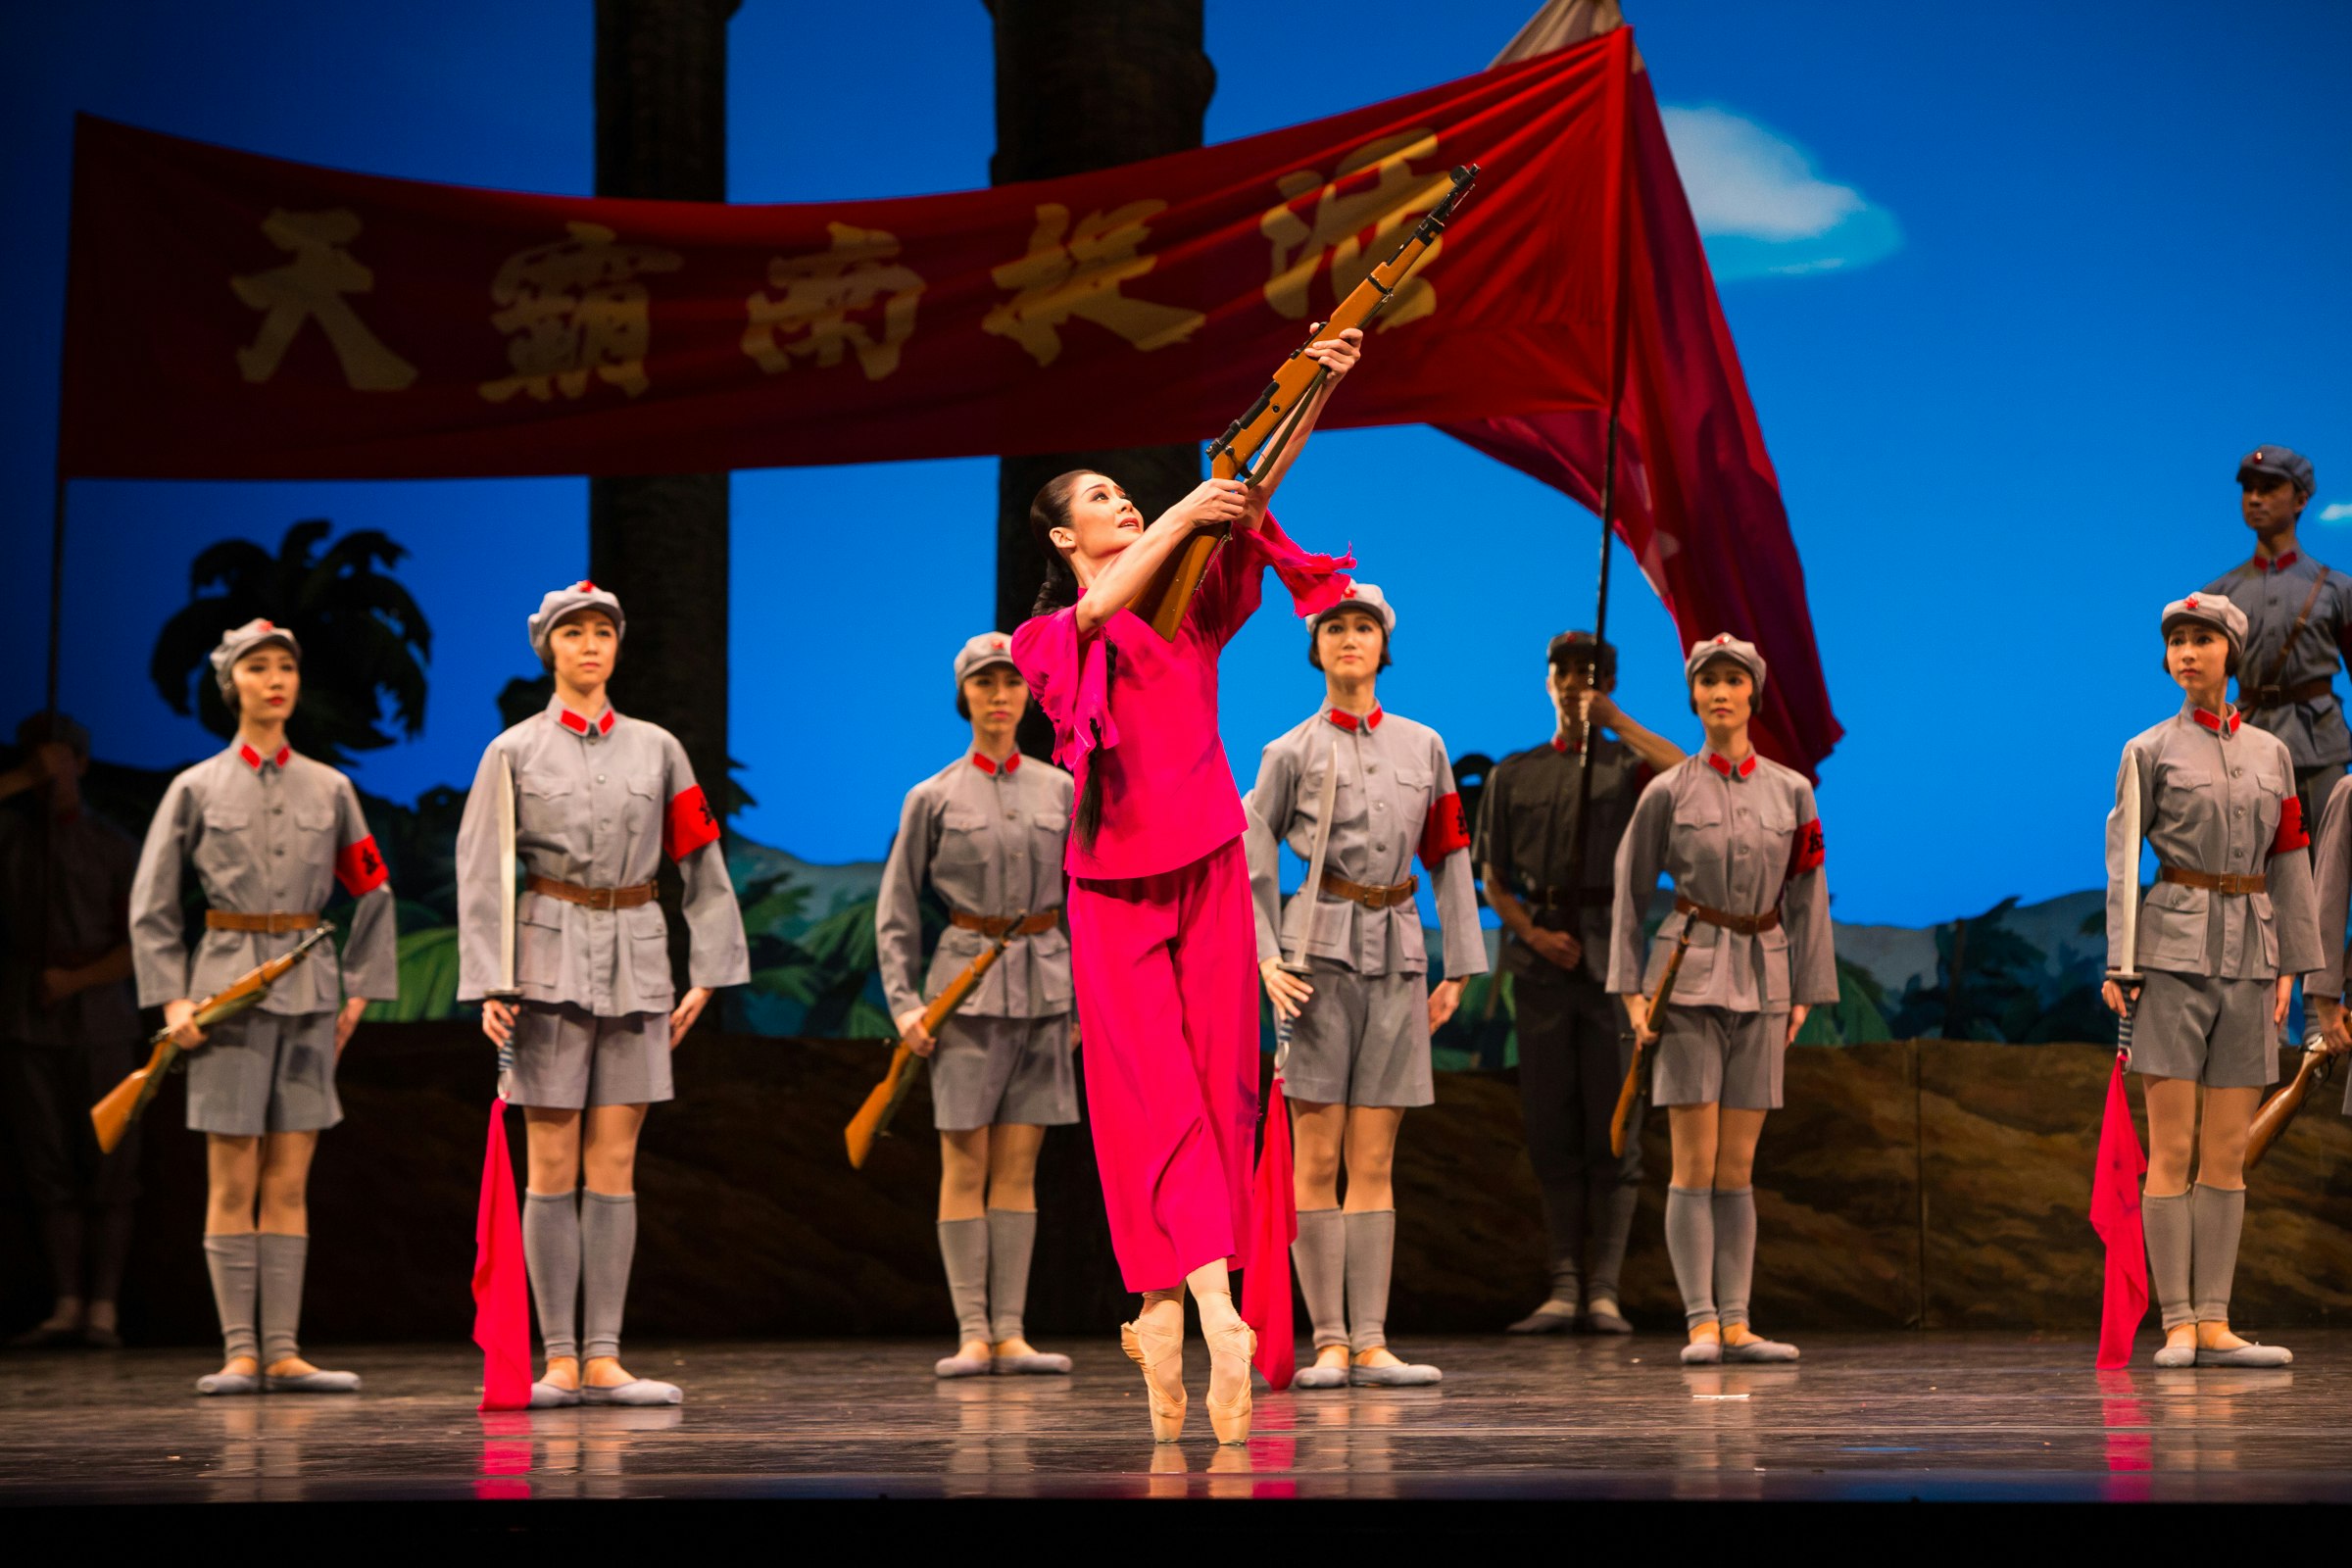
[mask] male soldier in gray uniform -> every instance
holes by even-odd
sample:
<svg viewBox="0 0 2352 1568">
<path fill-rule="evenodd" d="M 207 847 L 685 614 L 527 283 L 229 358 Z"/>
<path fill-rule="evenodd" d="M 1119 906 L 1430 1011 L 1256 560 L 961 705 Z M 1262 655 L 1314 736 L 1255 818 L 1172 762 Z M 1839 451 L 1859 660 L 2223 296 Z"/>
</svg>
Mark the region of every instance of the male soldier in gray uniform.
<svg viewBox="0 0 2352 1568">
<path fill-rule="evenodd" d="M 211 658 L 218 684 L 239 726 L 231 747 L 173 778 L 148 830 L 129 903 L 140 1004 L 160 1007 L 187 1051 L 187 1125 L 207 1134 L 211 1178 L 205 1246 L 226 1345 L 224 1370 L 198 1380 L 201 1393 L 347 1392 L 358 1388 L 354 1373 L 318 1371 L 298 1354 L 298 1324 L 308 1247 L 307 1174 L 318 1132 L 341 1121 L 334 1066 L 368 1002 L 398 996 L 394 904 L 385 867 L 350 781 L 338 770 L 293 752 L 283 737 L 300 692 L 300 649 L 292 632 L 259 618 L 227 633 Z M 298 944 L 313 929 L 337 881 L 355 900 L 341 953 L 323 942 L 280 979 L 259 1006 L 203 1032 L 192 1021 L 197 1002 Z M 194 866 L 205 896 L 204 935 L 191 957 L 183 931 L 181 888 L 187 866 Z"/>
<path fill-rule="evenodd" d="M 1613 702 L 1617 651 L 1584 631 L 1568 631 L 1551 639 L 1545 687 L 1556 716 L 1552 739 L 1497 763 L 1482 796 L 1476 853 L 1487 899 L 1505 928 L 1500 964 L 1511 980 L 1526 1141 L 1542 1196 L 1551 1257 L 1551 1294 L 1533 1313 L 1509 1326 L 1512 1333 L 1631 1332 L 1619 1308 L 1618 1282 L 1642 1177 L 1639 1139 L 1632 1140 L 1622 1160 L 1608 1153 L 1610 1121 L 1629 1059 L 1622 1014 L 1605 992 L 1614 862 L 1619 840 L 1646 779 L 1683 760 L 1682 750 L 1629 718 Z M 1580 843 L 1576 815 L 1591 736 L 1591 826 Z M 1584 1269 L 1589 1225 L 1592 1233 L 1591 1270 Z"/>
<path fill-rule="evenodd" d="M 959 1351 L 934 1366 L 942 1378 L 988 1373 L 1067 1373 L 1069 1357 L 1037 1352 L 1025 1340 L 1025 1297 L 1037 1224 L 1033 1174 L 1046 1128 L 1079 1120 L 1069 1026 L 1073 1003 L 1068 936 L 1061 923 L 1063 854 L 1074 793 L 1070 774 L 1017 750 L 1015 735 L 1029 697 L 1004 634 L 991 631 L 968 639 L 954 661 L 958 711 L 974 725 L 972 747 L 907 793 L 875 908 L 878 965 L 890 1012 L 915 1053 L 930 1056 L 934 1122 L 941 1135 L 943 1173 L 937 1225 L 940 1249 L 959 1325 Z M 924 1005 L 1009 928 L 1017 935 L 934 1042 L 919 1026 Z M 927 881 L 950 914 L 927 970 L 922 963 L 920 895 Z"/>
<path fill-rule="evenodd" d="M 138 853 L 137 843 L 83 804 L 77 783 L 89 764 L 88 732 L 69 717 L 33 714 L 17 731 L 28 760 L 0 776 L 0 799 L 32 791 L 29 809 L 0 811 L 0 919 L 5 921 L 6 947 L 0 954 L 0 1102 L 24 1167 L 52 1279 L 54 1310 L 17 1344 L 119 1346 L 118 1297 L 129 1247 L 139 1160 L 137 1125 L 112 1154 L 98 1152 L 88 1109 L 137 1065 L 141 1032 L 132 987 L 126 912 Z"/>
<path fill-rule="evenodd" d="M 2240 461 L 2241 516 L 2256 537 L 2252 558 L 2205 586 L 2202 593 L 2227 595 L 2248 618 L 2245 645 L 2237 672 L 2237 705 L 2247 721 L 2281 738 L 2294 761 L 2295 785 L 2306 825 L 2316 825 L 2330 789 L 2352 759 L 2352 739 L 2331 682 L 2352 644 L 2352 577 L 2310 559 L 2296 537 L 2298 520 L 2315 488 L 2315 469 L 2307 457 L 2271 444 L 2254 449 Z"/>
</svg>

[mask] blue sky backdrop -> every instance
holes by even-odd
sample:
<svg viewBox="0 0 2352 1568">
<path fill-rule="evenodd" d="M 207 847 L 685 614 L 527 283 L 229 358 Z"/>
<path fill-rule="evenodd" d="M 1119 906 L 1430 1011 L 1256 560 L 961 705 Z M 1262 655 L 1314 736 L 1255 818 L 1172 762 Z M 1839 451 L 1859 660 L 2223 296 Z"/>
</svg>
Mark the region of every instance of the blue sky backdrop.
<svg viewBox="0 0 2352 1568">
<path fill-rule="evenodd" d="M 1833 700 L 1849 733 L 1823 777 L 1839 916 L 1917 924 L 2091 885 L 2118 747 L 2176 701 L 2156 667 L 2155 610 L 2245 553 L 2230 475 L 2242 448 L 2277 440 L 2311 454 L 2321 480 L 2305 538 L 2320 559 L 2352 567 L 2352 140 L 2342 124 L 2352 8 L 2332 0 L 2267 0 L 2228 13 L 2182 0 L 2040 8 L 2026 27 L 1985 26 L 1984 8 L 1828 1 L 1797 11 L 1727 0 L 1627 0 L 1718 275 L 1802 552 Z M 205 8 L 83 0 L 0 12 L 0 176 L 16 240 L 0 253 L 0 295 L 16 304 L 0 384 L 15 415 L 0 430 L 0 569 L 14 612 L 0 622 L 0 711 L 38 706 L 71 115 L 78 110 L 283 157 L 411 177 L 572 193 L 591 187 L 591 25 L 587 0 L 413 1 L 395 9 L 272 0 Z M 737 474 L 732 743 L 760 804 L 743 828 L 815 861 L 878 857 L 905 788 L 958 748 L 948 662 L 990 606 L 994 463 L 950 462 Z M 396 799 L 469 776 L 505 680 L 532 669 L 521 622 L 542 590 L 585 568 L 585 483 L 531 480 L 397 483 L 79 483 L 74 492 L 65 695 L 110 760 L 181 762 L 213 743 L 147 684 L 145 659 L 201 545 L 229 534 L 269 541 L 306 515 L 391 532 L 436 635 L 426 732 L 361 764 L 364 786 Z M 1322 437 L 1286 494 L 1285 523 L 1311 544 L 1352 543 L 1402 615 L 1386 703 L 1440 727 L 1455 752 L 1514 750 L 1545 734 L 1544 640 L 1591 617 L 1595 525 L 1563 498 L 1423 428 Z M 731 197 L 756 203 L 911 194 L 983 185 L 994 137 L 988 17 L 978 0 L 841 8 L 747 0 L 731 32 Z M 1209 1 L 1213 141 L 1315 118 L 1482 69 L 1535 0 Z M 1318 702 L 1297 626 L 1267 614 L 1227 655 L 1226 742 L 1247 782 L 1259 747 Z M 1673 627 L 1636 574 L 1621 568 L 1611 626 L 1626 651 L 1626 706 L 1688 742 Z"/>
</svg>

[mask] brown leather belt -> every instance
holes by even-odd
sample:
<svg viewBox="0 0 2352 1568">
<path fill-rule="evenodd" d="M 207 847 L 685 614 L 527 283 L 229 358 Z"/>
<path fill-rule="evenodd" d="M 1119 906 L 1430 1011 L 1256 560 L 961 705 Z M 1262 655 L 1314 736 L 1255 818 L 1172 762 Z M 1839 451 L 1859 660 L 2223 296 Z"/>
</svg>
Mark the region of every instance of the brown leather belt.
<svg viewBox="0 0 2352 1568">
<path fill-rule="evenodd" d="M 1325 869 L 1321 882 L 1322 893 L 1353 902 L 1368 909 L 1380 910 L 1411 901 L 1419 888 L 1417 874 L 1393 885 L 1376 886 L 1357 883 Z"/>
<path fill-rule="evenodd" d="M 597 888 L 578 885 L 534 873 L 526 877 L 526 890 L 588 908 L 608 911 L 637 907 L 653 901 L 657 895 L 657 884 L 653 883 L 616 888 Z"/>
<path fill-rule="evenodd" d="M 315 929 L 321 917 L 316 912 L 282 912 L 245 913 L 207 908 L 205 918 L 208 929 L 272 934 Z"/>
<path fill-rule="evenodd" d="M 1056 906 L 1016 921 L 1016 917 L 980 915 L 958 910 L 951 910 L 950 921 L 956 928 L 979 933 L 993 940 L 1004 936 L 1008 931 L 1015 936 L 1032 936 L 1054 930 L 1059 922 L 1061 910 Z"/>
<path fill-rule="evenodd" d="M 1779 928 L 1782 922 L 1781 911 L 1777 906 L 1758 914 L 1748 915 L 1736 914 L 1700 905 L 1678 894 L 1675 906 L 1677 911 L 1690 918 L 1740 934 L 1751 936 Z"/>
<path fill-rule="evenodd" d="M 2163 863 L 2160 868 L 2160 882 L 2235 895 L 2263 894 L 2268 891 L 2267 877 L 2259 874 L 2209 873 Z"/>
<path fill-rule="evenodd" d="M 2288 686 L 2248 686 L 2241 681 L 2239 687 L 2238 706 L 2245 710 L 2266 710 L 2281 707 L 2315 701 L 2328 696 L 2332 690 L 2330 677 L 2322 676 Z"/>
<path fill-rule="evenodd" d="M 1517 899 L 1525 906 L 1532 909 L 1564 909 L 1574 907 L 1604 907 L 1614 903 L 1614 889 L 1609 887 L 1587 888 L 1579 890 L 1555 887 L 1544 887 L 1531 890 Z"/>
</svg>

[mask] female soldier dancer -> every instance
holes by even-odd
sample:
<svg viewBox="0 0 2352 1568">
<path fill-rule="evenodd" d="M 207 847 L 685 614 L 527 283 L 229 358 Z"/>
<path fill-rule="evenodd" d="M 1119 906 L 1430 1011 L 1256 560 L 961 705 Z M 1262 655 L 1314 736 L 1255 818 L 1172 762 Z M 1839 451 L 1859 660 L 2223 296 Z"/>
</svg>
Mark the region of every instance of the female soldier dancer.
<svg viewBox="0 0 2352 1568">
<path fill-rule="evenodd" d="M 1078 1120 L 1069 1028 L 1071 990 L 1068 939 L 1060 927 L 1063 854 L 1073 793 L 1068 773 L 1019 753 L 1015 736 L 1029 697 L 1004 634 L 990 631 L 967 640 L 955 661 L 957 711 L 972 722 L 968 751 L 907 793 L 875 910 L 879 966 L 891 1013 L 912 1051 L 931 1059 L 932 1098 L 943 1166 L 938 1217 L 939 1244 L 962 1337 L 957 1352 L 934 1365 L 940 1378 L 988 1373 L 1068 1373 L 1068 1356 L 1037 1352 L 1025 1339 L 1023 1312 L 1037 1222 L 1033 1178 L 1046 1127 Z M 934 1041 L 920 1027 L 925 996 L 940 991 L 1010 927 L 1017 938 Z M 926 879 L 948 908 L 949 920 L 926 975 L 921 966 L 920 893 Z"/>
<path fill-rule="evenodd" d="M 1654 1102 L 1669 1108 L 1673 1171 L 1666 1211 L 1667 1242 L 1690 1326 L 1683 1363 L 1795 1360 L 1797 1348 L 1754 1335 L 1747 1322 L 1755 1239 L 1752 1162 L 1766 1113 L 1782 1103 L 1784 1056 L 1811 1006 L 1838 999 L 1821 832 L 1812 788 L 1802 775 L 1754 754 L 1748 729 L 1766 674 L 1766 663 L 1752 644 L 1723 634 L 1692 646 L 1686 666 L 1692 707 L 1705 730 L 1706 750 L 1661 772 L 1643 791 L 1617 854 L 1609 990 L 1623 997 L 1633 1028 L 1656 1041 Z M 1673 880 L 1676 901 L 1643 966 L 1642 945 L 1644 915 L 1662 868 Z M 1650 1020 L 1647 1004 L 1684 931 L 1691 933 L 1666 1015 Z"/>
<path fill-rule="evenodd" d="M 1406 1364 L 1388 1349 L 1384 1333 L 1396 1226 L 1391 1170 L 1403 1110 L 1434 1102 L 1429 1037 L 1455 1011 L 1466 977 L 1487 970 L 1462 812 L 1445 743 L 1436 731 L 1380 708 L 1376 673 L 1390 663 L 1395 612 L 1377 586 L 1359 581 L 1310 621 L 1308 660 L 1327 679 L 1324 709 L 1265 747 L 1253 793 L 1250 845 L 1261 976 L 1273 1008 L 1296 1022 L 1284 1073 L 1296 1136 L 1297 1271 L 1312 1321 L 1317 1362 L 1298 1373 L 1293 1386 L 1417 1385 L 1441 1381 L 1437 1366 Z M 1444 982 L 1431 989 L 1411 860 L 1416 851 L 1433 877 L 1446 946 Z M 1301 889 L 1278 922 L 1278 841 L 1311 863 L 1319 837 L 1325 846 L 1320 890 Z M 1282 967 L 1287 950 L 1304 951 L 1312 982 Z M 1338 1177 L 1344 1149 L 1348 1177 L 1346 1211 L 1339 1206 Z"/>
<path fill-rule="evenodd" d="M 2325 959 L 2291 757 L 2283 741 L 2242 721 L 2225 694 L 2244 650 L 2248 618 L 2224 595 L 2194 594 L 2167 606 L 2161 618 L 2166 669 L 2186 693 L 2179 712 L 2126 744 L 2106 838 L 2109 969 L 2124 966 L 2128 889 L 2135 884 L 2140 850 L 2128 825 L 2136 819 L 2160 865 L 2137 914 L 2136 967 L 2146 977 L 2130 995 L 2111 977 L 2101 991 L 2110 1008 L 2132 1015 L 2130 1067 L 2143 1076 L 2150 1148 L 2141 1207 L 2151 1277 L 2167 1335 L 2157 1365 L 2279 1366 L 2292 1360 L 2285 1348 L 2250 1344 L 2230 1331 L 2228 1309 L 2244 1220 L 2244 1149 L 2263 1089 L 2278 1077 L 2278 1028 L 2286 1016 L 2293 974 L 2320 969 Z M 2195 1186 L 2188 1182 L 2192 1142 L 2197 1152 Z M 2199 1085 L 2205 1089 L 2202 1128 L 2197 1113 Z"/>
<path fill-rule="evenodd" d="M 1150 525 L 1110 477 L 1080 469 L 1050 480 L 1032 504 L 1030 524 L 1049 564 L 1035 615 L 1013 635 L 1013 656 L 1056 732 L 1056 758 L 1075 773 L 1078 801 L 1067 855 L 1069 919 L 1080 1022 L 1088 1053 L 1087 1094 L 1109 1225 L 1126 1285 L 1145 1297 L 1121 1343 L 1145 1373 L 1154 1438 L 1171 1443 L 1182 1433 L 1182 1288 L 1191 1287 L 1211 1355 L 1208 1417 L 1221 1443 L 1246 1440 L 1251 1411 L 1249 1360 L 1255 1341 L 1232 1303 L 1227 1266 L 1248 1230 L 1258 1063 L 1253 927 L 1241 806 L 1217 733 L 1217 656 L 1258 605 L 1261 568 L 1273 565 L 1304 614 L 1328 606 L 1345 590 L 1344 562 L 1302 552 L 1268 516 L 1265 507 L 1361 346 L 1351 328 L 1303 351 L 1328 370 L 1293 440 L 1253 485 L 1210 479 Z M 1197 527 L 1231 522 L 1173 643 L 1126 610 Z"/>
<path fill-rule="evenodd" d="M 159 1005 L 188 1060 L 187 1123 L 207 1135 L 208 1198 L 204 1247 L 224 1340 L 225 1364 L 196 1384 L 205 1395 L 356 1392 L 357 1374 L 317 1368 L 299 1354 L 299 1318 L 308 1249 L 307 1179 L 319 1131 L 342 1120 L 334 1068 L 368 1001 L 396 998 L 398 975 L 394 906 L 385 868 L 351 783 L 340 771 L 290 751 L 284 733 L 300 695 L 300 648 L 291 632 L 259 618 L 228 632 L 210 658 L 221 697 L 238 721 L 233 746 L 172 779 L 147 833 L 131 895 L 132 945 L 141 1005 Z M 286 974 L 258 1007 L 203 1031 L 192 1022 L 198 1001 L 294 946 L 317 925 L 334 880 L 357 900 L 340 958 L 326 942 Z M 192 863 L 206 898 L 205 935 L 190 960 L 180 914 L 182 867 Z"/>
<path fill-rule="evenodd" d="M 555 677 L 549 707 L 497 737 L 485 752 L 462 818 L 457 847 L 462 1000 L 481 1000 L 483 1033 L 514 1051 L 510 1099 L 526 1109 L 527 1186 L 523 1219 L 525 1258 L 546 1349 L 546 1373 L 531 1390 L 533 1406 L 679 1403 L 680 1389 L 624 1371 L 617 1349 L 637 1229 L 633 1175 L 637 1140 L 649 1103 L 673 1098 L 670 1054 L 704 1010 L 713 988 L 749 979 L 747 944 L 715 819 L 679 742 L 660 726 L 616 714 L 606 696 L 625 626 L 617 597 L 585 581 L 547 593 L 527 624 L 532 648 Z M 497 793 L 511 771 L 524 889 L 517 911 L 513 973 L 519 1000 L 500 999 L 500 901 L 515 870 L 500 857 Z M 676 998 L 656 875 L 662 855 L 678 863 L 690 935 L 689 991 Z M 585 1345 L 574 1335 L 574 1298 L 584 1298 Z"/>
</svg>

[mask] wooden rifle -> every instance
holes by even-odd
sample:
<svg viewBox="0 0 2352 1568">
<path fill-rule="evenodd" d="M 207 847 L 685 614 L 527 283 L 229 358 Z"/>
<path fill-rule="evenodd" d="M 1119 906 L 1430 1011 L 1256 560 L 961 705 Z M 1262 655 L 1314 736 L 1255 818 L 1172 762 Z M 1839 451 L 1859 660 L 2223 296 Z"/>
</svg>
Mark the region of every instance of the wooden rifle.
<svg viewBox="0 0 2352 1568">
<path fill-rule="evenodd" d="M 1660 1037 L 1663 1009 L 1668 1005 L 1696 922 L 1689 918 L 1678 937 L 1656 995 L 1645 1010 L 1642 1028 L 1637 1030 L 1630 1067 L 1613 1113 L 1610 1132 L 1611 1155 L 1622 1158 L 1640 1106 L 1648 1098 L 1648 1056 L 1652 1044 Z"/>
<path fill-rule="evenodd" d="M 181 1050 L 169 1026 L 150 1037 L 151 1054 L 146 1064 L 128 1075 L 89 1110 L 101 1152 L 112 1153 L 159 1091 L 164 1077 L 177 1061 Z M 321 920 L 299 944 L 285 954 L 257 966 L 220 991 L 199 1003 L 191 1020 L 202 1030 L 260 1004 L 272 986 L 335 929 L 331 922 Z"/>
<path fill-rule="evenodd" d="M 1329 373 L 1320 363 L 1304 358 L 1304 350 L 1347 329 L 1368 327 L 1426 258 L 1479 172 L 1476 164 L 1452 170 L 1450 190 L 1421 220 L 1388 261 L 1372 270 L 1284 363 L 1250 406 L 1208 449 L 1212 477 L 1240 479 L 1254 487 L 1287 448 Z M 1164 639 L 1173 643 L 1211 559 L 1230 533 L 1230 526 L 1196 530 L 1166 562 L 1131 607 Z"/>
<path fill-rule="evenodd" d="M 844 1131 L 847 1150 L 852 1168 L 862 1168 L 876 1140 L 882 1136 L 910 1090 L 916 1076 L 916 1058 L 904 1036 L 896 1043 L 886 1076 L 870 1093 Z M 1026 910 L 998 936 L 991 947 L 975 957 L 925 1007 L 919 1022 L 921 1030 L 936 1041 L 940 1028 L 962 1004 L 1001 957 L 1029 916 Z"/>
<path fill-rule="evenodd" d="M 2252 1170 L 2303 1106 L 2311 1092 L 2331 1077 L 2333 1058 L 2329 1054 L 2306 1047 L 2300 1066 L 2291 1081 L 2263 1102 L 2253 1119 L 2242 1161 L 2244 1170 Z"/>
</svg>

